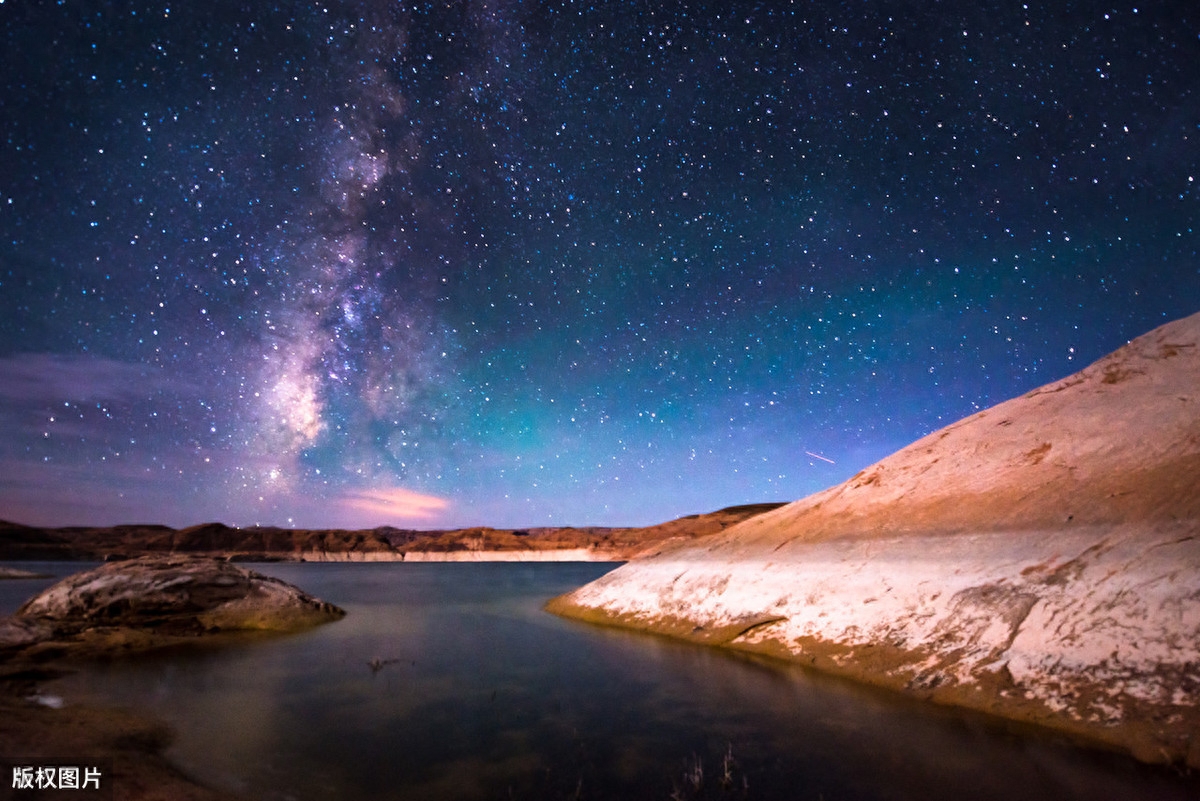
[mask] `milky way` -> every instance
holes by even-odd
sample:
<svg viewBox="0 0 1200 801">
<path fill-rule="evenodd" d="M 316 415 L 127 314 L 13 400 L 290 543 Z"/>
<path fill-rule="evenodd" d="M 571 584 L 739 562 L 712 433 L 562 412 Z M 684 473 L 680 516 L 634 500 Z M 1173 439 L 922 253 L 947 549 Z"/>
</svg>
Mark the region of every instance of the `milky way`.
<svg viewBox="0 0 1200 801">
<path fill-rule="evenodd" d="M 646 524 L 735 503 L 794 499 L 837 482 L 926 432 L 1078 369 L 1147 329 L 1200 308 L 1196 178 L 1200 171 L 1200 15 L 1189 5 L 842 3 L 684 5 L 539 3 L 130 4 L 8 2 L 0 3 L 0 119 L 0 517 L 33 523 L 201 522 L 358 526 Z"/>
</svg>

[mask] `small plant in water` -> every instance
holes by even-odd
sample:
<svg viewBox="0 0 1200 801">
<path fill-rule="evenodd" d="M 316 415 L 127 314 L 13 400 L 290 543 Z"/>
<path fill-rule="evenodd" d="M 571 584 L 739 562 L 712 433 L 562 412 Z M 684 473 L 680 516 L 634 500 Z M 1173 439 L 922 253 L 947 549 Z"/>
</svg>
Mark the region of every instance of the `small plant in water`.
<svg viewBox="0 0 1200 801">
<path fill-rule="evenodd" d="M 686 783 L 692 790 L 697 792 L 703 787 L 704 781 L 704 773 L 702 759 L 698 756 L 693 754 L 691 762 L 685 769 L 684 778 Z"/>
<path fill-rule="evenodd" d="M 720 781 L 722 788 L 727 790 L 732 788 L 734 784 L 734 772 L 736 765 L 732 753 L 732 743 L 726 745 L 728 746 L 726 752 L 722 759 L 722 771 Z"/>
<path fill-rule="evenodd" d="M 716 776 L 716 781 L 706 785 L 703 761 L 698 755 L 693 754 L 691 758 L 685 761 L 681 782 L 673 784 L 670 801 L 692 801 L 700 799 L 723 799 L 744 798 L 748 787 L 748 782 L 742 773 L 733 755 L 730 743 L 721 759 L 719 772 Z"/>
</svg>

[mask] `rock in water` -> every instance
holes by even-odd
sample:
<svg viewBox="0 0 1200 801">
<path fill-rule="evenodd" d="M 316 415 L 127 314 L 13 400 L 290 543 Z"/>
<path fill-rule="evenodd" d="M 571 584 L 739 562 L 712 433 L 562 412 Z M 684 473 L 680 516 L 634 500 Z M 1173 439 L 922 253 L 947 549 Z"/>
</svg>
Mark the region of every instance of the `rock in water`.
<svg viewBox="0 0 1200 801">
<path fill-rule="evenodd" d="M 1200 313 L 1153 330 L 1081 372 L 938 430 L 831 489 L 745 521 L 709 538 L 635 561 L 551 603 L 550 610 L 577 617 L 656 631 L 702 642 L 762 651 L 939 701 L 1047 725 L 1127 750 L 1143 760 L 1185 762 L 1200 768 Z"/>
<path fill-rule="evenodd" d="M 7 579 L 17 580 L 24 579 L 29 579 L 46 578 L 47 575 L 19 569 L 0 566 L 0 580 Z"/>
<path fill-rule="evenodd" d="M 150 556 L 112 563 L 66 578 L 26 602 L 8 624 L 14 634 L 34 630 L 49 631 L 56 640 L 82 634 L 97 635 L 118 631 L 147 633 L 167 637 L 250 630 L 287 632 L 342 618 L 345 611 L 309 595 L 287 583 L 218 559 L 183 556 Z"/>
</svg>

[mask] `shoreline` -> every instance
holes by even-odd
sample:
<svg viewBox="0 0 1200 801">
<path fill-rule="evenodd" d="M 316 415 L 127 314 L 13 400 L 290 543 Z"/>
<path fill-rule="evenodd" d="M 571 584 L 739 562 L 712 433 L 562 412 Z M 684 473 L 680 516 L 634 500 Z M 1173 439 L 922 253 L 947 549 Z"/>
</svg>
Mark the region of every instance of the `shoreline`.
<svg viewBox="0 0 1200 801">
<path fill-rule="evenodd" d="M 1187 702 L 1196 685 L 1186 676 L 1200 645 L 1183 643 L 1169 610 L 1187 608 L 1190 585 L 1176 580 L 1183 565 L 1197 563 L 1200 547 L 1191 526 L 1163 526 L 1149 533 L 1112 526 L 1049 536 L 1033 532 L 998 532 L 968 536 L 913 536 L 859 540 L 795 541 L 771 550 L 745 545 L 732 562 L 685 550 L 629 564 L 545 604 L 548 612 L 586 622 L 658 634 L 699 644 L 764 655 L 936 704 L 960 707 L 1066 734 L 1087 744 L 1126 753 L 1140 762 L 1200 769 L 1200 709 Z M 1093 619 L 1093 606 L 1107 610 Z"/>
<path fill-rule="evenodd" d="M 1104 736 L 1103 731 L 1059 719 L 1046 705 L 1026 702 L 1024 714 L 1016 714 L 1012 706 L 1001 710 L 984 688 L 949 688 L 940 692 L 933 689 L 916 691 L 897 678 L 871 671 L 844 659 L 849 650 L 834 643 L 805 642 L 805 652 L 795 653 L 774 642 L 741 642 L 721 641 L 726 633 L 716 631 L 698 632 L 690 621 L 679 619 L 652 625 L 632 617 L 591 608 L 573 606 L 559 595 L 543 607 L 548 612 L 580 623 L 673 640 L 735 653 L 759 657 L 935 706 L 976 714 L 1027 736 L 1046 737 L 1061 736 L 1078 748 L 1119 755 L 1152 768 L 1193 770 L 1196 766 L 1164 758 L 1154 737 L 1143 732 L 1124 732 L 1125 736 Z M 899 652 L 885 647 L 879 650 L 893 653 L 876 655 L 884 661 Z"/>
</svg>

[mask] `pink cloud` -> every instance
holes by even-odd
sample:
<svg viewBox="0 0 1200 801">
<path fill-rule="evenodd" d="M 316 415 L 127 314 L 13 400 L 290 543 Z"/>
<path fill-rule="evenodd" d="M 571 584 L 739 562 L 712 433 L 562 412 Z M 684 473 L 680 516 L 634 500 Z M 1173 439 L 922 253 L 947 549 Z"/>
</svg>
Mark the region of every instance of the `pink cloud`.
<svg viewBox="0 0 1200 801">
<path fill-rule="evenodd" d="M 429 519 L 448 508 L 449 501 L 435 496 L 425 495 L 398 487 L 393 488 L 352 492 L 342 499 L 342 505 L 357 511 L 370 513 L 384 518 Z"/>
</svg>

